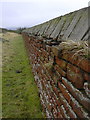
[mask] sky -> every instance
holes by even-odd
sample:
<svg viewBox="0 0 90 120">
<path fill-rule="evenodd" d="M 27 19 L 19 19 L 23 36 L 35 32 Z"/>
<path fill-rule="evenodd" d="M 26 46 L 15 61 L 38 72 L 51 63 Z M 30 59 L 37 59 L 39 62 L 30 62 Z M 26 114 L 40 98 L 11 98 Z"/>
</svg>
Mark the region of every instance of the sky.
<svg viewBox="0 0 90 120">
<path fill-rule="evenodd" d="M 68 13 L 82 8 L 85 7 L 89 6 L 88 5 L 89 0 L 0 0 L 0 27 L 9 28 L 26 27 L 31 27 L 35 25 L 39 24 L 54 18 Z"/>
</svg>

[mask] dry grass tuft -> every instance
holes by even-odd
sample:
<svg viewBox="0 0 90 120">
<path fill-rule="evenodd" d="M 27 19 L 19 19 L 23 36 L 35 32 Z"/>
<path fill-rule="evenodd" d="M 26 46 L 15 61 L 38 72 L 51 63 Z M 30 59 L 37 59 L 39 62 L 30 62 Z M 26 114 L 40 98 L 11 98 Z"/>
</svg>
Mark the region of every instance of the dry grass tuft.
<svg viewBox="0 0 90 120">
<path fill-rule="evenodd" d="M 90 59 L 90 49 L 88 43 L 88 41 L 75 41 L 70 40 L 60 43 L 59 47 L 61 47 L 59 48 L 65 52 L 75 52 L 75 55 L 78 55 L 83 56 Z"/>
</svg>

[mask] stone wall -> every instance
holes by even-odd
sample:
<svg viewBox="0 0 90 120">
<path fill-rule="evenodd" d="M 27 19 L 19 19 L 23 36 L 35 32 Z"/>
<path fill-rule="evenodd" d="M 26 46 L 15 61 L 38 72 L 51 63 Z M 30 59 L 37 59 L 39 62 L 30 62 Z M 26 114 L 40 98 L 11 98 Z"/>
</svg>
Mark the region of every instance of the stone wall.
<svg viewBox="0 0 90 120">
<path fill-rule="evenodd" d="M 85 118 L 90 119 L 89 117 L 90 109 L 89 110 L 90 104 L 90 61 L 88 55 L 88 46 L 87 41 L 85 41 L 81 42 L 81 40 L 88 40 L 88 36 L 87 35 L 89 31 L 88 25 L 87 24 L 88 14 L 87 12 L 88 8 L 84 8 L 84 9 L 79 10 L 66 15 L 54 19 L 47 22 L 31 28 L 24 30 L 22 34 L 24 38 L 26 47 L 28 52 L 29 58 L 31 62 L 32 66 L 32 71 L 34 75 L 35 79 L 35 81 L 39 89 L 39 93 L 41 101 L 41 103 L 46 114 L 47 118 Z"/>
</svg>

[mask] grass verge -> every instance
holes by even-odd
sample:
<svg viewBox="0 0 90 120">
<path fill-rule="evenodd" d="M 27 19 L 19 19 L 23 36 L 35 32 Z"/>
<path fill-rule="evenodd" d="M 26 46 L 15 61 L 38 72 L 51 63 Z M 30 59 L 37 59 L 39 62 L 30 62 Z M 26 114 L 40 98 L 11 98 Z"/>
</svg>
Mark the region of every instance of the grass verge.
<svg viewBox="0 0 90 120">
<path fill-rule="evenodd" d="M 2 96 L 2 100 L 3 118 L 43 118 L 45 117 L 43 113 L 42 114 L 42 109 L 40 104 L 40 100 L 38 94 L 38 89 L 34 81 L 34 78 L 31 71 L 31 67 L 29 64 L 29 62 L 25 49 L 22 37 L 19 34 L 18 36 L 10 37 L 9 35 L 9 40 L 4 43 L 3 44 L 3 60 L 2 77 L 2 92 L 3 92 Z M 12 39 L 10 38 L 12 37 Z"/>
</svg>

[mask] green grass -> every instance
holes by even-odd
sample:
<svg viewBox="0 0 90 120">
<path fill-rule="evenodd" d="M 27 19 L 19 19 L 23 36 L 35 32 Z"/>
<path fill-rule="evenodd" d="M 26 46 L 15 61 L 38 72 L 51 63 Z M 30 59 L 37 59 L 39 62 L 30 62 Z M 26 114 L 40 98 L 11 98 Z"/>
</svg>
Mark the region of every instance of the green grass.
<svg viewBox="0 0 90 120">
<path fill-rule="evenodd" d="M 40 99 L 38 95 L 38 89 L 34 81 L 34 79 L 33 75 L 31 71 L 31 66 L 30 66 L 28 58 L 25 50 L 24 43 L 21 36 L 19 36 L 10 41 L 9 40 L 10 49 L 10 53 L 4 56 L 6 58 L 3 58 L 3 69 L 2 88 L 3 86 L 2 92 L 3 90 L 2 98 L 3 118 L 43 118 L 46 116 L 42 113 L 42 109 L 40 103 Z M 20 71 L 20 73 L 17 73 L 17 71 Z M 6 59 L 8 60 L 5 60 Z"/>
</svg>

